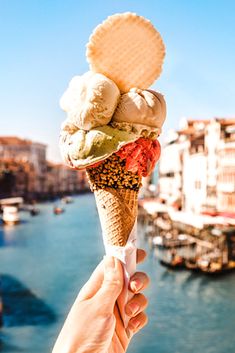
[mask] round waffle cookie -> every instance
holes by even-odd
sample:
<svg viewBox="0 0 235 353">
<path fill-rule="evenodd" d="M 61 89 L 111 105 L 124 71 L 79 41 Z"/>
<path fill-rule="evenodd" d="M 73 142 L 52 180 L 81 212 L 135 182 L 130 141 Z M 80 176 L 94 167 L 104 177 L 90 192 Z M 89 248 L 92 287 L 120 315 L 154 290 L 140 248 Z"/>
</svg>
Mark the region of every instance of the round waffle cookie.
<svg viewBox="0 0 235 353">
<path fill-rule="evenodd" d="M 121 14 L 116 14 L 107 18 L 103 23 L 97 26 L 90 37 L 86 53 L 88 61 L 90 65 L 90 69 L 95 72 L 101 73 L 113 80 L 122 92 L 128 92 L 131 88 L 136 87 L 142 89 L 147 89 L 160 75 L 165 54 L 165 49 L 163 41 L 160 35 L 150 21 L 133 13 L 125 13 Z"/>
</svg>

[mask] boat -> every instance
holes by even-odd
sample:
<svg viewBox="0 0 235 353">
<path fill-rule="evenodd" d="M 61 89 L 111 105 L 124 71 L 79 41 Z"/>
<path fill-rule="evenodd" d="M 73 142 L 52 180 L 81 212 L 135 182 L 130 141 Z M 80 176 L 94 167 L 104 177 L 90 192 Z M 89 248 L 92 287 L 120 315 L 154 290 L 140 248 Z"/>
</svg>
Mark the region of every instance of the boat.
<svg viewBox="0 0 235 353">
<path fill-rule="evenodd" d="M 184 259 L 180 257 L 176 256 L 177 257 L 173 258 L 169 261 L 163 260 L 164 259 L 159 260 L 160 264 L 166 267 L 171 268 L 178 269 L 182 269 L 186 266 L 184 264 Z"/>
<path fill-rule="evenodd" d="M 167 247 L 162 244 L 160 244 L 160 236 L 157 240 L 155 237 L 155 244 L 156 248 L 155 249 L 155 254 L 159 261 L 161 265 L 171 268 L 176 268 L 180 269 L 184 267 L 184 259 L 180 256 L 177 254 L 176 249 L 175 249 L 172 247 Z M 158 242 L 157 246 L 156 243 L 156 242 Z"/>
<path fill-rule="evenodd" d="M 35 216 L 39 214 L 40 212 L 41 211 L 37 208 L 36 207 L 32 207 L 30 210 L 30 212 L 31 216 Z"/>
<path fill-rule="evenodd" d="M 4 224 L 9 225 L 14 225 L 19 223 L 20 221 L 20 219 L 18 209 L 16 206 L 4 206 L 3 209 L 2 220 Z"/>
<path fill-rule="evenodd" d="M 199 270 L 200 272 L 200 270 L 197 264 L 197 260 L 195 259 L 188 259 L 186 260 L 185 261 L 185 267 L 190 270 L 198 272 Z"/>
<path fill-rule="evenodd" d="M 62 198 L 61 201 L 66 204 L 74 203 L 73 202 L 73 201 L 72 197 L 68 196 L 66 196 Z"/>
<path fill-rule="evenodd" d="M 65 210 L 61 207 L 57 206 L 55 206 L 53 210 L 54 214 L 58 215 L 64 213 Z"/>
</svg>

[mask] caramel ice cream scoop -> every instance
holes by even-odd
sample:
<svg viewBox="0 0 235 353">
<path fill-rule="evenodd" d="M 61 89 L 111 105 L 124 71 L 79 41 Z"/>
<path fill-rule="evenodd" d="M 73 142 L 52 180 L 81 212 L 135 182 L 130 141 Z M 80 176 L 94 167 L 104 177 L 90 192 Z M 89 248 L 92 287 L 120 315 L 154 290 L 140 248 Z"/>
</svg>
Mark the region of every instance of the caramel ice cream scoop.
<svg viewBox="0 0 235 353">
<path fill-rule="evenodd" d="M 144 90 L 133 88 L 127 93 L 122 94 L 112 119 L 112 123 L 116 126 L 123 124 L 127 124 L 141 126 L 145 129 L 150 130 L 157 130 L 159 135 L 162 126 L 166 117 L 166 104 L 163 95 L 159 93 L 152 90 Z"/>
</svg>

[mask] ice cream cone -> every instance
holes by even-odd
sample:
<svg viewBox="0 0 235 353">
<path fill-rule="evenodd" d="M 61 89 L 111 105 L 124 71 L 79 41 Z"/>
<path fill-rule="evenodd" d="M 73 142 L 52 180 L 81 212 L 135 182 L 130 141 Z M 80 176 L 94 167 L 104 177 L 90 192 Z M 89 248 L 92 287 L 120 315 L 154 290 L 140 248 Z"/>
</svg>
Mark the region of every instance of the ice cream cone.
<svg viewBox="0 0 235 353">
<path fill-rule="evenodd" d="M 137 214 L 138 190 L 139 190 L 141 179 L 136 173 L 128 172 L 125 168 L 125 162 L 121 160 L 118 156 L 113 155 L 101 164 L 94 168 L 87 169 L 87 172 L 91 188 L 94 192 L 104 240 L 107 244 L 117 246 L 124 247 L 127 243 L 130 234 L 134 226 L 136 220 Z"/>
<path fill-rule="evenodd" d="M 128 285 L 130 278 L 134 273 L 136 269 L 136 224 L 137 212 L 138 192 L 141 185 L 141 177 L 136 173 L 131 172 L 126 170 L 126 161 L 121 159 L 118 155 L 114 154 L 96 166 L 91 168 L 87 168 L 87 175 L 91 188 L 94 193 L 102 230 L 103 238 L 106 254 L 117 257 L 123 263 L 124 277 L 124 288 L 117 301 L 122 320 L 125 327 L 127 327 L 129 319 L 126 315 L 124 308 L 126 303 L 130 300 L 133 295 L 128 289 Z"/>
<path fill-rule="evenodd" d="M 123 263 L 124 283 L 124 288 L 118 299 L 118 306 L 126 328 L 128 321 L 124 308 L 133 293 L 128 291 L 129 280 L 136 270 L 137 206 L 138 191 L 141 185 L 141 178 L 150 174 L 154 167 L 160 155 L 160 145 L 156 139 L 160 133 L 166 114 L 165 102 L 163 96 L 155 92 L 147 90 L 160 75 L 165 53 L 165 47 L 160 35 L 149 21 L 144 18 L 133 13 L 124 13 L 111 16 L 94 30 L 87 45 L 87 57 L 91 71 L 80 77 L 74 77 L 61 101 L 61 106 L 67 113 L 67 119 L 61 128 L 60 145 L 63 158 L 68 165 L 76 169 L 86 169 L 91 188 L 94 192 L 101 224 L 106 255 L 117 257 Z"/>
<path fill-rule="evenodd" d="M 138 192 L 133 190 L 127 189 L 117 189 L 108 188 L 104 189 L 99 189 L 94 192 L 98 211 L 102 229 L 103 236 L 105 237 L 106 242 L 110 245 L 121 246 L 125 246 L 128 240 L 129 235 L 133 228 L 137 215 L 137 198 Z"/>
</svg>

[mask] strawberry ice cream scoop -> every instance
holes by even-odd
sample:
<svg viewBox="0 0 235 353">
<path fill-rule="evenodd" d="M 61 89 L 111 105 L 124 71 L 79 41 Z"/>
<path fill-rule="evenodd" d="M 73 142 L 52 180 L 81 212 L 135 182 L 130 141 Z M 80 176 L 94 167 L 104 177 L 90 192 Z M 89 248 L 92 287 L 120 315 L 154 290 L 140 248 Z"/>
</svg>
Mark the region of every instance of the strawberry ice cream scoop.
<svg viewBox="0 0 235 353">
<path fill-rule="evenodd" d="M 126 159 L 126 164 L 125 166 L 127 170 L 132 172 L 144 177 L 148 176 L 153 170 L 156 164 L 160 157 L 161 152 L 161 148 L 160 144 L 157 140 L 153 140 L 145 138 L 140 138 L 134 142 L 128 144 L 121 148 L 116 154 L 122 159 Z"/>
</svg>

